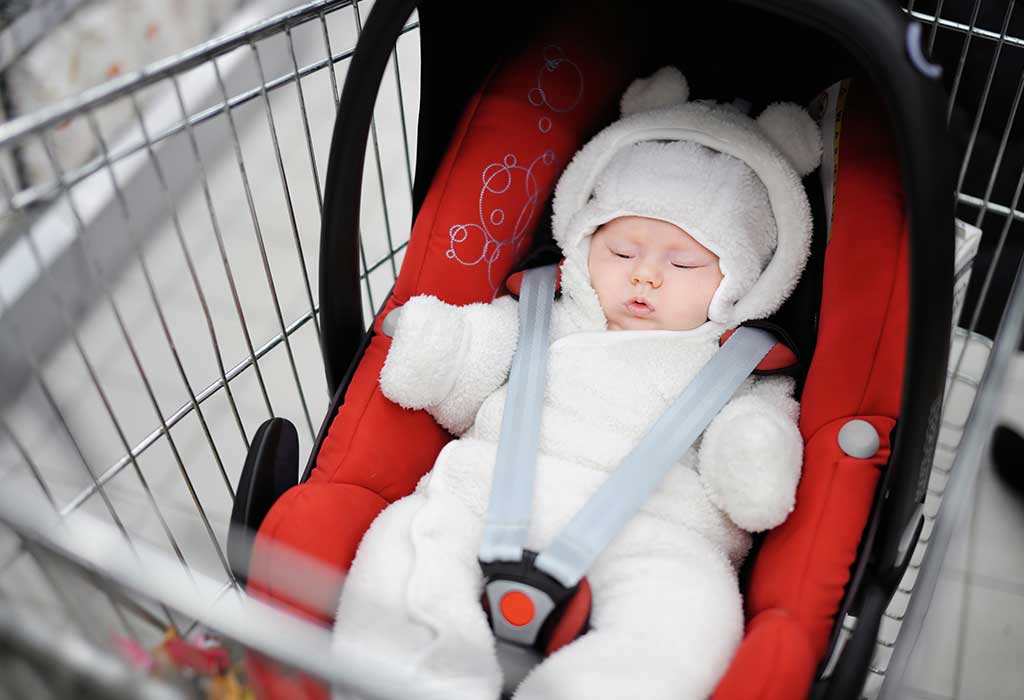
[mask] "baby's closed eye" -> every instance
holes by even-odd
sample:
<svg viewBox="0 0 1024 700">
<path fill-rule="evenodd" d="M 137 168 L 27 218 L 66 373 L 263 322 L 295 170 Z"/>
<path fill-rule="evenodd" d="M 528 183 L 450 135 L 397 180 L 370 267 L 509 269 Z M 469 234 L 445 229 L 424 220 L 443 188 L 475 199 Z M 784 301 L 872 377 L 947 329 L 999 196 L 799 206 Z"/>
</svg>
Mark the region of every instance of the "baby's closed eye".
<svg viewBox="0 0 1024 700">
<path fill-rule="evenodd" d="M 635 257 L 636 251 L 629 247 L 619 244 L 612 245 L 608 245 L 607 248 L 612 254 L 619 258 L 628 259 Z"/>
</svg>

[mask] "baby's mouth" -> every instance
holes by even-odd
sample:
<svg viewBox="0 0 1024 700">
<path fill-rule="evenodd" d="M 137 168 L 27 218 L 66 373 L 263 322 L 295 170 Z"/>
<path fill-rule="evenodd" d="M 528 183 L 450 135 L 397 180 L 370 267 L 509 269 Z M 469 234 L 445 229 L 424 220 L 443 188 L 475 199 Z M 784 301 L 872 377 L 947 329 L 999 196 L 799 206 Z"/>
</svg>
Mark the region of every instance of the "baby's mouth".
<svg viewBox="0 0 1024 700">
<path fill-rule="evenodd" d="M 626 310 L 632 315 L 638 318 L 645 318 L 654 312 L 654 308 L 646 298 L 642 297 L 634 297 L 625 303 Z"/>
</svg>

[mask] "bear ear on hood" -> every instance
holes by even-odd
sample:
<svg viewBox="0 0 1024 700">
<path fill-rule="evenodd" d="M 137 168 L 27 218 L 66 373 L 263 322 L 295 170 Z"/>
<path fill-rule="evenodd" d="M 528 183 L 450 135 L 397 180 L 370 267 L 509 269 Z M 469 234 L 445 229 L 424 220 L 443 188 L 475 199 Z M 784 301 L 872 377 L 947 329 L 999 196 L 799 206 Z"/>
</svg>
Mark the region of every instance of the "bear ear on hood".
<svg viewBox="0 0 1024 700">
<path fill-rule="evenodd" d="M 773 144 L 785 155 L 799 175 L 803 177 L 814 171 L 820 163 L 822 151 L 822 140 L 820 130 L 806 110 L 793 103 L 775 103 L 768 106 L 756 120 L 761 129 Z"/>
<path fill-rule="evenodd" d="M 623 95 L 620 102 L 621 115 L 625 117 L 630 115 L 685 103 L 689 97 L 689 86 L 685 78 L 677 68 L 666 65 L 647 78 L 641 78 L 632 82 Z"/>
</svg>

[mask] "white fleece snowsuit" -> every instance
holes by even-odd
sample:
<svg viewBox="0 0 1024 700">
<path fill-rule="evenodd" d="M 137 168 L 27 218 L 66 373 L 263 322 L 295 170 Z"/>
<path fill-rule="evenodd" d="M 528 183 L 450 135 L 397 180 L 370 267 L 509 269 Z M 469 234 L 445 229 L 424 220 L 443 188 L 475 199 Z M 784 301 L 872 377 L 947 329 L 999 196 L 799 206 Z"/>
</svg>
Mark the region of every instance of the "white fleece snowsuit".
<svg viewBox="0 0 1024 700">
<path fill-rule="evenodd" d="M 741 639 L 744 620 L 736 570 L 749 549 L 751 532 L 781 524 L 792 507 L 803 452 L 791 379 L 780 377 L 751 378 L 744 384 L 587 574 L 594 595 L 590 631 L 543 661 L 522 682 L 513 697 L 523 700 L 590 700 L 632 698 L 648 700 L 701 700 L 711 694 Z M 446 446 L 413 494 L 386 508 L 367 531 L 347 578 L 338 610 L 335 635 L 407 665 L 451 689 L 451 696 L 496 700 L 502 684 L 493 638 L 480 602 L 483 581 L 477 558 L 500 431 L 508 374 L 518 337 L 517 302 L 509 297 L 458 308 L 421 295 L 405 303 L 381 377 L 383 394 L 406 408 L 425 409 L 458 438 Z M 560 182 L 555 201 L 555 234 L 567 258 L 562 265 L 561 297 L 555 302 L 528 549 L 542 551 L 717 350 L 727 324 L 709 322 L 691 331 L 609 331 L 587 271 L 587 241 L 594 228 L 576 229 L 558 211 L 570 194 Z M 793 286 L 776 291 L 775 307 Z"/>
<path fill-rule="evenodd" d="M 780 522 L 791 509 L 802 445 L 796 427 L 797 408 L 789 378 L 749 379 L 709 428 L 700 449 L 691 448 L 644 507 L 595 564 L 588 577 L 593 590 L 592 630 L 542 663 L 519 687 L 516 698 L 703 698 L 709 694 L 742 637 L 743 617 L 735 570 L 749 547 L 749 537 L 726 513 L 773 512 L 775 522 L 752 523 L 757 530 Z M 414 494 L 385 509 L 367 532 L 348 576 L 338 612 L 336 632 L 388 656 L 415 659 L 425 674 L 449 677 L 454 691 L 466 691 L 466 697 L 497 698 L 501 684 L 493 639 L 480 603 L 482 580 L 477 557 L 505 400 L 506 381 L 518 335 L 517 302 L 506 296 L 489 305 L 449 306 L 432 297 L 417 297 L 407 303 L 381 378 L 385 395 L 406 407 L 425 408 L 460 439 L 448 444 Z M 555 304 L 529 547 L 539 552 L 562 528 L 718 348 L 721 329 L 708 325 L 694 331 L 606 331 L 595 294 L 581 304 L 566 270 L 561 299 Z"/>
</svg>

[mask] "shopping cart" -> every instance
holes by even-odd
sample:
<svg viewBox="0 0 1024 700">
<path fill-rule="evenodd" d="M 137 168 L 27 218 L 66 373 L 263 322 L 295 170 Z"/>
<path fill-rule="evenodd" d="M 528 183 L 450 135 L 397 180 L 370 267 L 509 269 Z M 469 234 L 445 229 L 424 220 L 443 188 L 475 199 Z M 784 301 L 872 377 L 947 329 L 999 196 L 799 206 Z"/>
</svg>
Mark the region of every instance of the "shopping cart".
<svg viewBox="0 0 1024 700">
<path fill-rule="evenodd" d="M 350 683 L 377 697 L 426 697 L 430 688 L 403 686 L 401 670 L 357 650 L 331 657 L 328 630 L 246 597 L 239 588 L 225 547 L 229 512 L 255 425 L 274 415 L 290 416 L 299 427 L 299 452 L 308 453 L 328 404 L 320 354 L 322 330 L 314 278 L 329 138 L 341 82 L 370 2 L 320 0 L 111 82 L 59 105 L 0 125 L 0 153 L 10 161 L 0 178 L 0 335 L 4 408 L 0 430 L 0 520 L 4 525 L 0 565 L 0 636 L 5 696 L 185 697 L 243 692 L 240 659 L 245 648 L 329 683 Z M 1001 146 L 984 163 L 972 157 L 989 89 L 978 104 L 958 185 L 960 216 L 975 224 L 1002 221 L 988 264 L 974 266 L 970 299 L 953 345 L 946 399 L 921 538 L 903 583 L 885 615 L 864 695 L 875 698 L 888 671 L 885 693 L 897 693 L 951 533 L 968 495 L 988 436 L 1008 360 L 1021 336 L 1024 289 L 1014 291 L 994 342 L 976 332 L 981 317 L 1003 301 L 989 297 L 1001 261 L 1014 255 L 1006 243 L 1022 187 L 1000 200 L 997 186 L 1017 106 L 1013 100 Z M 363 191 L 359 264 L 363 318 L 371 319 L 396 278 L 411 226 L 418 76 L 417 22 L 406 21 L 381 88 Z M 1013 2 L 998 32 L 970 19 L 963 22 L 912 1 L 906 9 L 925 26 L 924 43 L 929 50 L 951 36 L 967 57 L 981 45 L 995 46 L 988 83 L 993 84 L 1001 51 L 1020 51 L 1021 41 L 1010 34 Z M 83 122 L 94 150 L 85 162 L 62 161 L 60 131 Z M 969 228 L 965 228 L 956 290 L 965 295 L 971 256 Z M 295 555 L 294 567 L 304 567 L 311 600 L 317 598 L 317 563 Z M 954 59 L 951 110 L 967 91 L 957 87 L 967 61 Z M 977 190 L 969 187 L 975 169 L 992 174 Z M 34 179 L 29 163 L 42 163 L 48 176 Z M 102 115 L 116 111 L 129 116 L 126 123 Z"/>
</svg>

